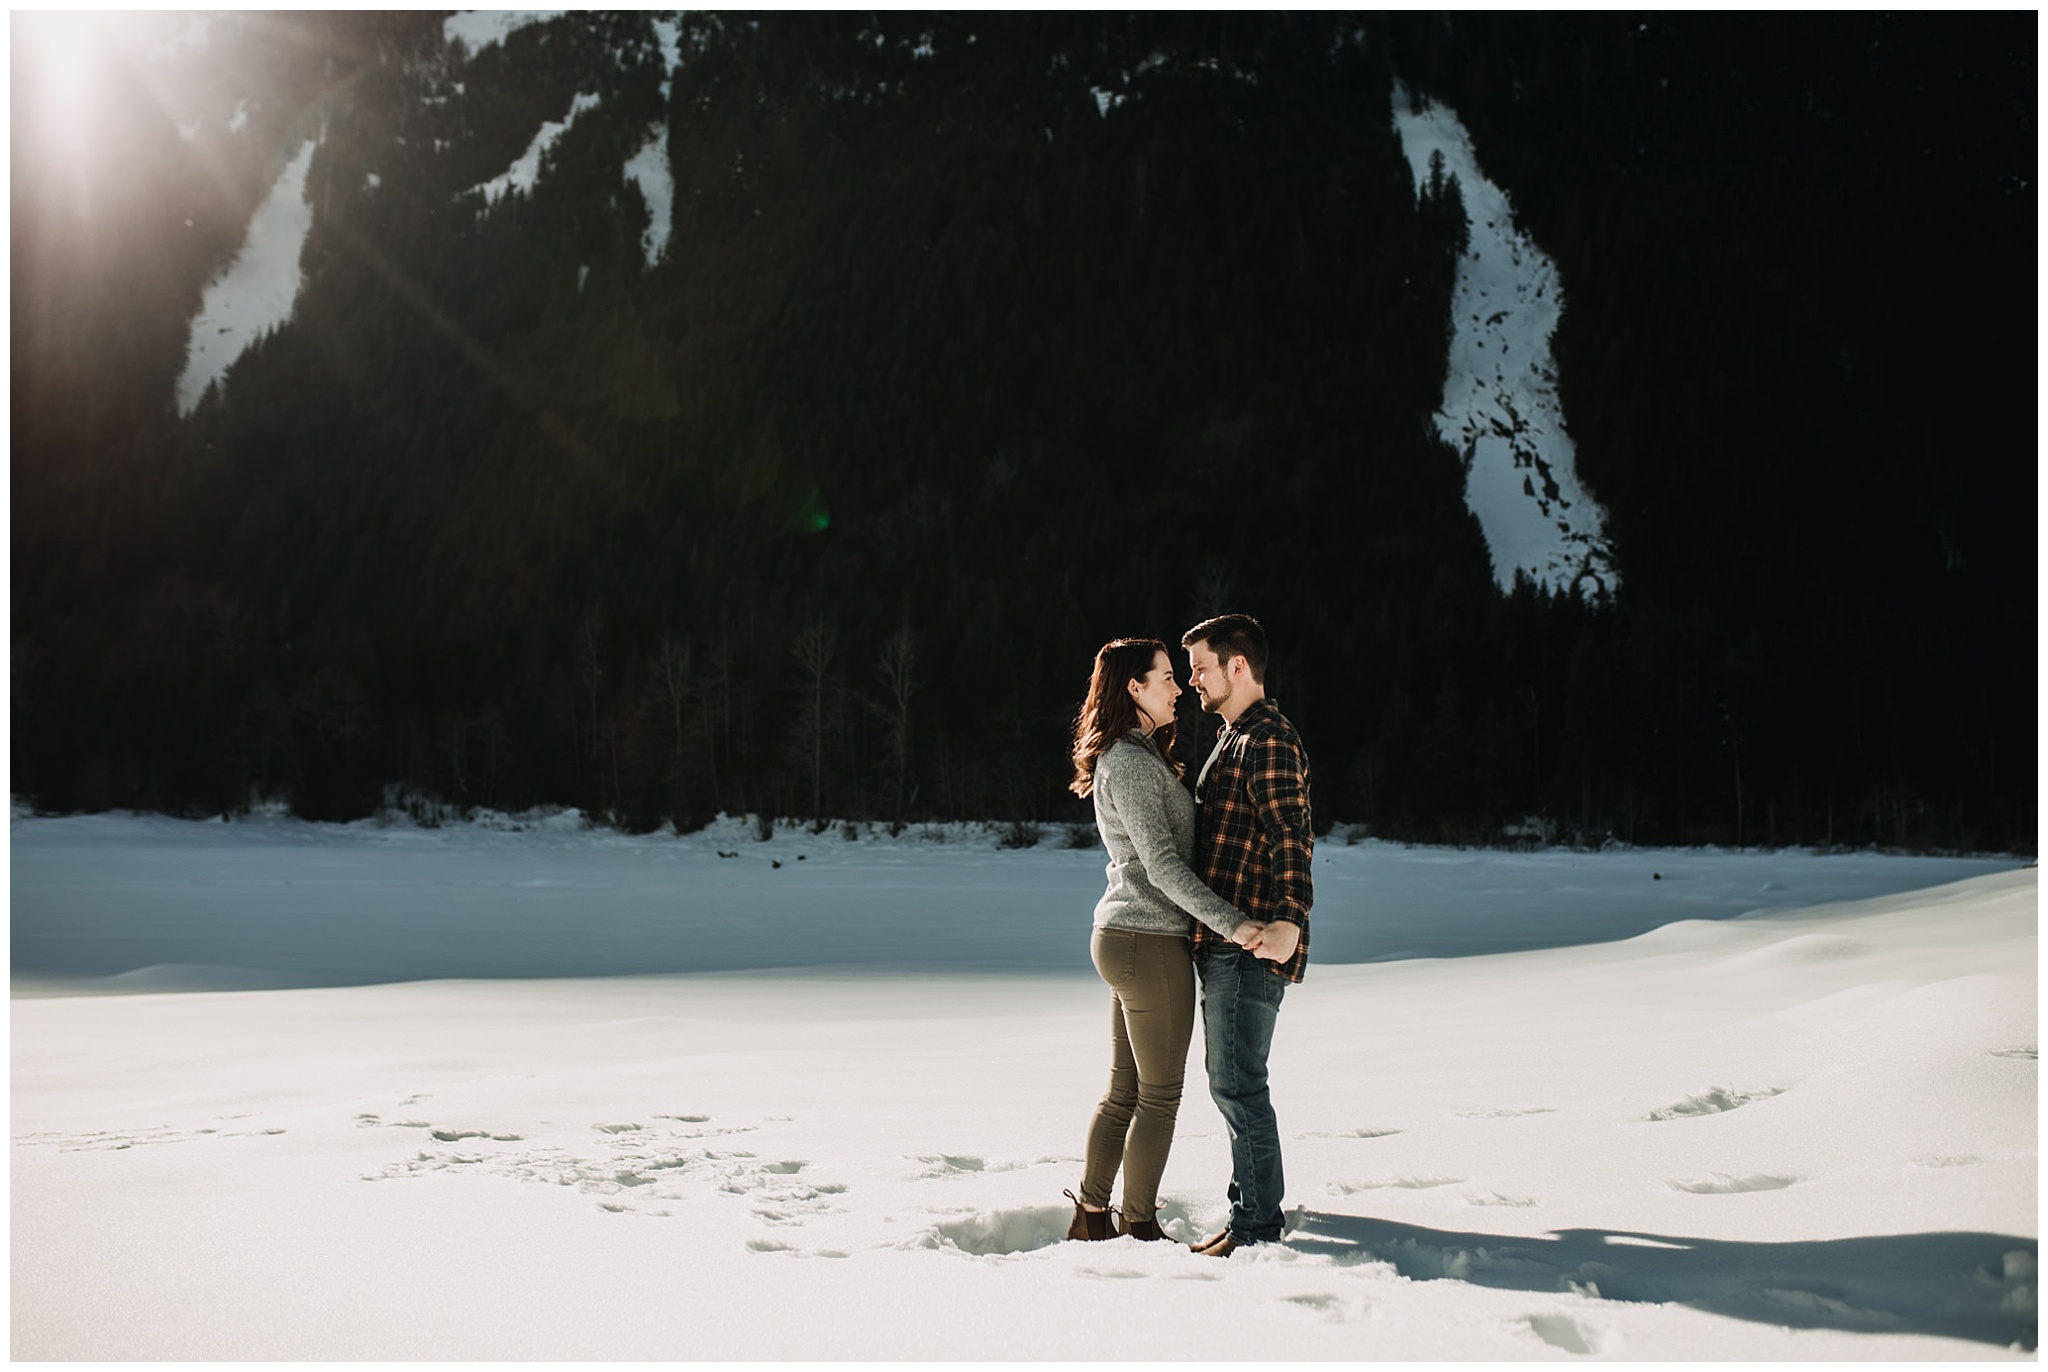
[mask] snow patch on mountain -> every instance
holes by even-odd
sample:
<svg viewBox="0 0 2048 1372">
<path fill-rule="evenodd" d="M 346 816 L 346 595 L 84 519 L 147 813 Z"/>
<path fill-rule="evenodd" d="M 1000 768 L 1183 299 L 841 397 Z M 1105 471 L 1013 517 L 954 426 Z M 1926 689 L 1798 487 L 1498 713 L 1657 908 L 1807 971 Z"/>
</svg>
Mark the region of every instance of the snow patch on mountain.
<svg viewBox="0 0 2048 1372">
<path fill-rule="evenodd" d="M 1557 390 L 1552 340 L 1561 313 L 1562 295 L 1557 267 L 1516 225 L 1508 196 L 1482 173 L 1470 137 L 1453 112 L 1431 99 L 1414 106 L 1397 82 L 1392 111 L 1419 197 L 1429 184 L 1433 157 L 1441 157 L 1444 175 L 1458 180 L 1469 223 L 1469 246 L 1459 265 L 1452 297 L 1453 332 L 1443 398 L 1435 420 L 1439 434 L 1460 454 L 1466 470 L 1466 501 L 1487 539 L 1497 582 L 1510 591 L 1519 572 L 1545 588 L 1606 596 L 1618 586 L 1619 573 L 1605 529 L 1605 513 L 1580 484 Z"/>
<path fill-rule="evenodd" d="M 571 108 L 562 121 L 545 121 L 523 154 L 504 173 L 469 189 L 482 193 L 488 203 L 494 205 L 510 190 L 529 192 L 537 181 L 543 155 L 580 115 L 600 105 L 600 97 L 595 94 L 578 94 L 573 99 Z"/>
<path fill-rule="evenodd" d="M 664 78 L 660 87 L 661 98 L 665 104 L 670 98 L 673 74 L 681 65 L 680 37 L 681 33 L 679 22 L 671 18 L 654 18 L 651 23 L 661 50 L 664 67 Z"/>
<path fill-rule="evenodd" d="M 549 22 L 562 16 L 567 11 L 553 10 L 526 11 L 507 10 L 503 11 L 460 11 L 443 21 L 444 40 L 451 42 L 461 41 L 472 57 L 493 44 L 501 42 L 512 33 L 531 24 Z"/>
<path fill-rule="evenodd" d="M 637 186 L 649 212 L 650 224 L 641 237 L 646 265 L 651 268 L 657 264 L 666 248 L 672 229 L 675 188 L 668 156 L 666 127 L 658 124 L 651 129 L 648 141 L 624 164 L 624 172 Z"/>
<path fill-rule="evenodd" d="M 227 371 L 258 338 L 289 321 L 303 280 L 298 262 L 312 223 L 313 212 L 304 195 L 315 144 L 308 140 L 288 163 L 253 217 L 242 248 L 230 265 L 204 292 L 200 309 L 192 323 L 185 368 L 175 387 L 179 416 L 190 415 L 212 384 L 224 381 Z"/>
</svg>

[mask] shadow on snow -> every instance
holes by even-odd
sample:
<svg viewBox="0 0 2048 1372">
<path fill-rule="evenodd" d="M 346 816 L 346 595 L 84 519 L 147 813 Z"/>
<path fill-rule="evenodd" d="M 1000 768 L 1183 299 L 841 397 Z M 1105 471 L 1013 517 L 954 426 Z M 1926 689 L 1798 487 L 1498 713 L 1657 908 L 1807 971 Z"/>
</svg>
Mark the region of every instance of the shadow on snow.
<svg viewBox="0 0 2048 1372">
<path fill-rule="evenodd" d="M 1725 1316 L 1794 1328 L 1931 1335 L 2034 1350 L 2037 1345 L 2036 1280 L 2037 1240 L 2002 1234 L 1953 1232 L 1885 1235 L 1781 1243 L 1717 1240 L 1598 1229 L 1567 1229 L 1536 1237 L 1449 1232 L 1355 1215 L 1307 1211 L 1288 1246 L 1348 1263 L 1384 1262 L 1412 1281 L 1457 1280 L 1483 1286 L 1534 1292 L 1577 1292 L 1609 1300 L 1680 1305 Z"/>
</svg>

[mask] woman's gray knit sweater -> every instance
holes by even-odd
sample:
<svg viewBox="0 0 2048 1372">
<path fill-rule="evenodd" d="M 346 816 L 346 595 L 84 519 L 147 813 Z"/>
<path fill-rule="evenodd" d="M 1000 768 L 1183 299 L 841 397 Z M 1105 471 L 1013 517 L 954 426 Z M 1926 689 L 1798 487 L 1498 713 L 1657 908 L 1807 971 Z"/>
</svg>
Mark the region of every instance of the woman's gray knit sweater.
<svg viewBox="0 0 2048 1372">
<path fill-rule="evenodd" d="M 1187 936 L 1192 916 L 1228 938 L 1244 917 L 1208 887 L 1190 868 L 1194 836 L 1194 802 L 1152 740 L 1135 728 L 1098 758 L 1093 776 L 1093 797 L 1098 827 L 1110 859 L 1106 869 L 1109 886 L 1094 912 L 1094 927 Z"/>
</svg>

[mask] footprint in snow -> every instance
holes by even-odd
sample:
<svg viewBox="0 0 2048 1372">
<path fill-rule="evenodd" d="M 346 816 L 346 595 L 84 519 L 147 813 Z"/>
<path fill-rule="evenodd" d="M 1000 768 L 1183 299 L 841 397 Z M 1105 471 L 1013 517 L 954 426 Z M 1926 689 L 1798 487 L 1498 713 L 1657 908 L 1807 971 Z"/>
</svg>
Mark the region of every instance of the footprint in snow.
<svg viewBox="0 0 2048 1372">
<path fill-rule="evenodd" d="M 1006 1257 L 1063 1244 L 1074 1212 L 1071 1203 L 1023 1207 L 981 1212 L 939 1212 L 937 1218 L 893 1245 L 898 1248 L 948 1251 L 977 1257 Z M 1185 1204 L 1163 1199 L 1155 1216 L 1170 1243 L 1147 1243 L 1125 1236 L 1108 1241 L 1129 1251 L 1132 1257 L 1141 1252 L 1173 1253 L 1196 1235 Z M 1098 1269 L 1081 1269 L 1083 1275 L 1114 1276 L 1122 1273 Z M 1105 1256 L 1100 1245 L 1086 1245 L 1084 1250 L 1095 1256 Z"/>
<path fill-rule="evenodd" d="M 2037 1046 L 2021 1046 L 1987 1050 L 1988 1055 L 2001 1058 L 2032 1061 L 2037 1061 L 2038 1055 Z"/>
<path fill-rule="evenodd" d="M 1605 1352 L 1611 1345 L 1611 1339 L 1605 1332 L 1561 1314 L 1544 1314 L 1526 1316 L 1520 1324 L 1544 1343 L 1569 1353 L 1584 1355 Z"/>
<path fill-rule="evenodd" d="M 939 1155 L 920 1155 L 914 1160 L 926 1165 L 928 1170 L 921 1175 L 926 1178 L 931 1178 L 981 1172 L 986 1168 L 986 1160 L 974 1155 Z"/>
<path fill-rule="evenodd" d="M 1774 1087 L 1740 1090 L 1730 1087 L 1715 1087 L 1688 1097 L 1671 1105 L 1652 1111 L 1644 1118 L 1646 1122 L 1659 1122 L 1724 1113 L 1757 1101 L 1768 1099 L 1783 1094 L 1787 1088 Z"/>
<path fill-rule="evenodd" d="M 1318 1315 L 1329 1322 L 1347 1322 L 1366 1313 L 1371 1307 L 1364 1301 L 1327 1292 L 1314 1292 L 1281 1297 L 1278 1303 Z"/>
<path fill-rule="evenodd" d="M 796 1224 L 834 1208 L 831 1198 L 846 1192 L 845 1184 L 803 1179 L 809 1160 L 762 1160 L 747 1151 L 723 1151 L 703 1145 L 705 1136 L 751 1131 L 752 1125 L 710 1130 L 650 1128 L 639 1124 L 593 1125 L 591 1134 L 573 1134 L 563 1144 L 524 1138 L 516 1134 L 452 1128 L 431 1129 L 427 1148 L 362 1179 L 372 1181 L 417 1177 L 447 1171 L 479 1172 L 508 1180 L 553 1185 L 600 1197 L 598 1205 L 609 1212 L 665 1217 L 667 1203 L 721 1194 L 745 1198 L 761 1208 L 754 1213 L 772 1223 Z M 518 1146 L 476 1149 L 477 1142 Z"/>
<path fill-rule="evenodd" d="M 1394 1189 L 1422 1190 L 1457 1184 L 1465 1179 L 1457 1177 L 1404 1175 L 1392 1178 L 1351 1182 L 1332 1182 L 1327 1188 L 1331 1194 L 1348 1195 L 1371 1190 Z"/>
<path fill-rule="evenodd" d="M 746 1241 L 745 1247 L 748 1251 L 759 1254 L 784 1254 L 796 1258 L 846 1259 L 851 1255 L 847 1251 L 835 1249 L 804 1250 L 775 1239 L 760 1238 Z"/>
<path fill-rule="evenodd" d="M 1005 1256 L 1035 1251 L 1063 1242 L 1072 1217 L 1072 1207 L 1064 1204 L 972 1213 L 938 1221 L 916 1232 L 897 1246 L 904 1248 L 952 1251 L 974 1256 Z"/>
<path fill-rule="evenodd" d="M 1532 1108 L 1492 1108 L 1455 1111 L 1453 1117 L 1472 1120 L 1511 1118 L 1555 1112 L 1554 1108 L 1544 1107 Z"/>
<path fill-rule="evenodd" d="M 1296 1135 L 1296 1139 L 1368 1139 L 1392 1136 L 1403 1132 L 1395 1128 L 1358 1127 L 1360 1128 L 1326 1131 L 1312 1131 Z"/>
<path fill-rule="evenodd" d="M 430 1137 L 439 1142 L 450 1143 L 471 1139 L 485 1139 L 498 1142 L 522 1142 L 525 1136 L 515 1133 L 497 1133 L 481 1130 L 451 1129 L 431 1129 Z"/>
<path fill-rule="evenodd" d="M 1533 1208 L 1538 1206 L 1540 1202 L 1533 1198 L 1505 1194 L 1491 1191 L 1468 1194 L 1463 1199 L 1466 1205 L 1479 1207 Z"/>
<path fill-rule="evenodd" d="M 1737 1194 L 1786 1189 L 1803 1179 L 1795 1175 L 1751 1174 L 1740 1176 L 1714 1173 L 1702 1178 L 1675 1180 L 1668 1183 L 1670 1189 L 1693 1194 Z"/>
<path fill-rule="evenodd" d="M 1840 1298 L 1842 1292 L 1827 1282 L 1828 1291 L 1814 1291 L 1795 1286 L 1779 1287 L 1760 1287 L 1754 1294 L 1764 1307 L 1777 1306 L 1796 1317 L 1822 1316 L 1838 1327 L 1859 1327 L 1872 1332 L 1896 1328 L 1901 1320 L 1893 1312 L 1860 1307 Z"/>
<path fill-rule="evenodd" d="M 913 1156 L 910 1160 L 923 1165 L 924 1169 L 918 1175 L 919 1180 L 940 1179 L 974 1174 L 1010 1172 L 1069 1161 L 1044 1155 L 1032 1161 L 1014 1160 L 990 1160 L 977 1155 L 932 1154 Z"/>
<path fill-rule="evenodd" d="M 125 1130 L 97 1130 L 74 1133 L 48 1132 L 16 1136 L 14 1142 L 22 1146 L 53 1147 L 59 1152 L 92 1151 L 119 1151 L 137 1147 L 191 1142 L 206 1139 L 247 1138 L 282 1135 L 288 1131 L 277 1127 L 254 1129 L 222 1130 L 210 1127 L 180 1130 L 165 1125 Z"/>
</svg>

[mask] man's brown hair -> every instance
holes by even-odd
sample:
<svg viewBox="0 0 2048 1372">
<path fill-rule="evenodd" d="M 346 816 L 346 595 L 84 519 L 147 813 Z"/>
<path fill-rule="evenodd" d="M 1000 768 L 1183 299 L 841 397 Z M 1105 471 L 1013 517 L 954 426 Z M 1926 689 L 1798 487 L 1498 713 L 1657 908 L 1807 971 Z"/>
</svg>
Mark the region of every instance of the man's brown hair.
<svg viewBox="0 0 2048 1372">
<path fill-rule="evenodd" d="M 1260 623 L 1250 615 L 1226 614 L 1203 621 L 1182 635 L 1181 645 L 1185 650 L 1197 643 L 1206 643 L 1219 660 L 1226 665 L 1233 656 L 1241 656 L 1246 659 L 1252 679 L 1260 686 L 1264 685 L 1268 654 L 1266 637 Z"/>
</svg>

